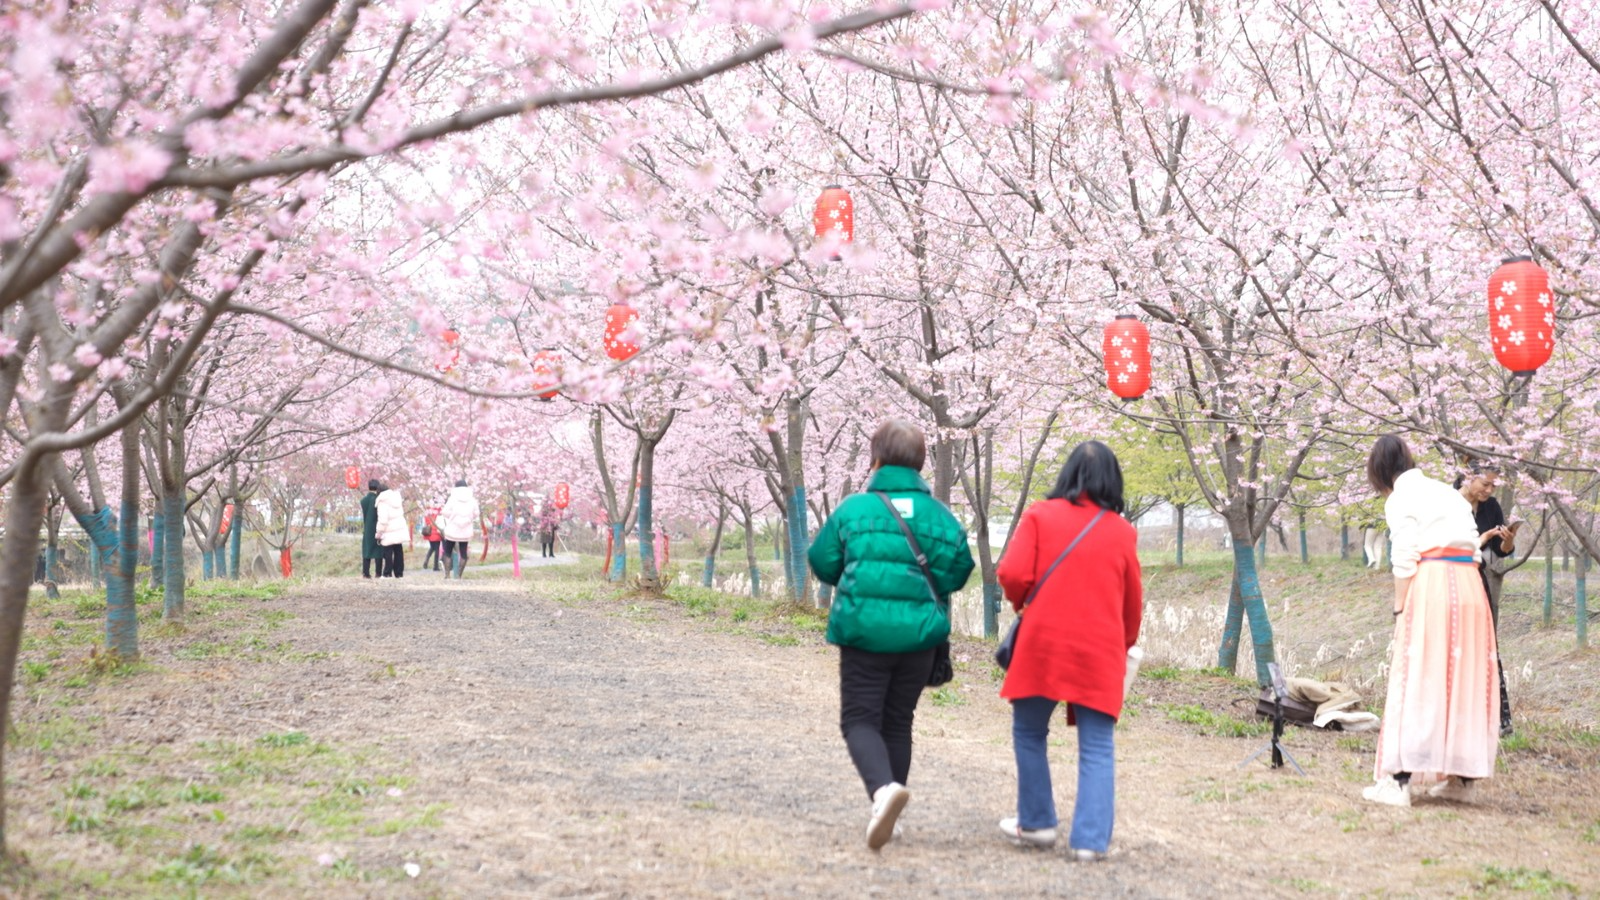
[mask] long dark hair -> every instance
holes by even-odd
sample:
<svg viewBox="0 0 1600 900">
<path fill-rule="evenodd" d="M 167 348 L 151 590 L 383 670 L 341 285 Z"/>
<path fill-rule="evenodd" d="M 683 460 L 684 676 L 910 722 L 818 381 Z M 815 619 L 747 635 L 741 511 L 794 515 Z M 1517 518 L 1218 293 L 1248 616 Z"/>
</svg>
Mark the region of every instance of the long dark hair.
<svg viewBox="0 0 1600 900">
<path fill-rule="evenodd" d="M 1369 483 L 1381 496 L 1392 492 L 1397 478 L 1405 472 L 1415 468 L 1414 458 L 1404 441 L 1397 434 L 1386 434 L 1377 439 L 1369 453 L 1366 468 Z"/>
<path fill-rule="evenodd" d="M 1119 462 L 1109 447 L 1098 441 L 1091 440 L 1080 444 L 1071 452 L 1047 498 L 1052 499 L 1064 499 L 1074 503 L 1082 496 L 1102 508 L 1120 514 L 1124 511 L 1123 477 Z"/>
</svg>

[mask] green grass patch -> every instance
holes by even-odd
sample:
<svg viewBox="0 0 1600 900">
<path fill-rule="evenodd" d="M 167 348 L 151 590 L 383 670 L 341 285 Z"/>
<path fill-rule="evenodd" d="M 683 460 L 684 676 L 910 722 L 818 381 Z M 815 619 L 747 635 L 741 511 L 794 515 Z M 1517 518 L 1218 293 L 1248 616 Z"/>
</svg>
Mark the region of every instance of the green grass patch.
<svg viewBox="0 0 1600 900">
<path fill-rule="evenodd" d="M 1194 704 L 1170 705 L 1166 707 L 1167 717 L 1173 721 L 1196 726 L 1201 734 L 1234 737 L 1249 737 L 1267 734 L 1271 728 L 1270 723 L 1263 721 L 1248 721 L 1223 713 L 1216 713 Z"/>
<path fill-rule="evenodd" d="M 934 706 L 945 707 L 963 706 L 967 701 L 959 689 L 952 683 L 938 687 L 929 693 L 930 699 Z"/>
<path fill-rule="evenodd" d="M 1174 681 L 1182 677 L 1182 670 L 1175 666 L 1157 666 L 1142 670 L 1139 676 L 1154 681 Z"/>
<path fill-rule="evenodd" d="M 270 875 L 280 862 L 277 858 L 268 854 L 252 851 L 236 857 L 230 857 L 204 844 L 195 843 L 189 846 L 182 854 L 159 863 L 151 870 L 150 879 L 156 883 L 180 885 L 191 888 L 215 884 L 234 885 L 251 885 Z"/>
<path fill-rule="evenodd" d="M 364 830 L 368 836 L 387 836 L 399 834 L 420 828 L 438 828 L 442 822 L 442 814 L 447 805 L 441 803 L 429 804 L 422 810 L 410 815 L 386 820 L 367 826 Z"/>
<path fill-rule="evenodd" d="M 777 634 L 762 632 L 757 635 L 762 642 L 771 646 L 788 647 L 798 646 L 801 642 L 799 638 L 792 634 Z"/>
<path fill-rule="evenodd" d="M 87 743 L 89 739 L 89 729 L 85 723 L 70 715 L 59 714 L 42 719 L 14 722 L 11 728 L 8 747 L 12 749 L 29 749 L 41 752 L 48 752 L 63 748 L 73 747 Z"/>
<path fill-rule="evenodd" d="M 1578 890 L 1576 886 L 1555 876 L 1547 869 L 1535 871 L 1524 867 L 1503 868 L 1486 864 L 1482 869 L 1482 876 L 1477 885 L 1478 889 L 1486 891 L 1498 891 L 1502 890 L 1531 893 L 1537 896 L 1577 895 Z"/>
<path fill-rule="evenodd" d="M 225 798 L 224 794 L 218 789 L 204 785 L 190 783 L 177 793 L 177 799 L 183 802 L 198 804 L 212 804 L 222 802 Z"/>
</svg>

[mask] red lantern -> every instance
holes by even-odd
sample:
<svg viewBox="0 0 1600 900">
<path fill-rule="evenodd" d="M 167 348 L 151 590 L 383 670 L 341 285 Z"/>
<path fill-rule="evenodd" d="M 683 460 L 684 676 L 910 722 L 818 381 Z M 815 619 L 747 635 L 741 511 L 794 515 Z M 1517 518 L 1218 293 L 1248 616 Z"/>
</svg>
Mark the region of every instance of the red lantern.
<svg viewBox="0 0 1600 900">
<path fill-rule="evenodd" d="M 1515 375 L 1531 375 L 1551 357 L 1555 332 L 1555 304 L 1546 273 L 1530 256 L 1507 258 L 1490 277 L 1488 285 L 1488 315 L 1491 346 L 1498 361 Z"/>
<path fill-rule="evenodd" d="M 440 372 L 448 374 L 454 370 L 459 362 L 460 354 L 459 346 L 460 342 L 460 334 L 453 327 L 447 329 L 441 334 L 441 338 L 445 345 L 452 353 L 448 364 L 436 367 Z"/>
<path fill-rule="evenodd" d="M 1135 400 L 1143 396 L 1150 386 L 1150 358 L 1148 328 L 1133 315 L 1120 315 L 1104 329 L 1103 354 L 1108 388 L 1123 400 Z"/>
<path fill-rule="evenodd" d="M 559 483 L 554 487 L 552 502 L 557 509 L 566 509 L 570 503 L 571 498 L 570 493 L 570 486 L 566 483 Z"/>
<path fill-rule="evenodd" d="M 559 355 L 553 351 L 548 349 L 539 351 L 533 358 L 532 368 L 534 378 L 532 387 L 541 401 L 550 401 L 557 397 L 560 392 L 555 388 L 561 382 L 561 361 Z"/>
<path fill-rule="evenodd" d="M 219 525 L 218 536 L 224 536 L 228 534 L 232 525 L 235 513 L 235 504 L 229 503 L 224 506 Z"/>
<path fill-rule="evenodd" d="M 344 477 L 347 488 L 352 489 L 359 489 L 360 485 L 360 474 L 358 466 L 346 466 L 344 473 Z"/>
<path fill-rule="evenodd" d="M 280 553 L 280 570 L 284 578 L 292 577 L 293 571 L 292 551 L 290 546 L 285 546 Z"/>
<path fill-rule="evenodd" d="M 824 188 L 816 203 L 814 214 L 814 229 L 817 240 L 833 249 L 829 259 L 836 261 L 842 258 L 838 252 L 839 248 L 853 240 L 853 204 L 850 194 L 838 184 L 831 184 Z"/>
<path fill-rule="evenodd" d="M 607 355 L 614 360 L 623 361 L 630 359 L 639 352 L 639 346 L 632 341 L 624 338 L 622 333 L 638 319 L 637 311 L 625 303 L 615 303 L 608 308 L 606 315 L 604 342 Z"/>
</svg>

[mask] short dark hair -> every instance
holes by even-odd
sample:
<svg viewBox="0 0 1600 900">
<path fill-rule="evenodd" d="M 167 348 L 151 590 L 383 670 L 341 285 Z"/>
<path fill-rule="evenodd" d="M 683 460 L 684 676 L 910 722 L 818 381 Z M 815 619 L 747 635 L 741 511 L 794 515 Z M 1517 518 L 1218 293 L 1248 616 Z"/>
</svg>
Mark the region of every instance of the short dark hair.
<svg viewBox="0 0 1600 900">
<path fill-rule="evenodd" d="M 374 478 L 373 479 L 369 479 L 368 486 L 369 491 L 377 491 L 382 489 L 380 481 Z"/>
<path fill-rule="evenodd" d="M 467 480 L 463 477 L 458 479 L 455 483 L 455 487 L 464 487 L 468 486 Z"/>
<path fill-rule="evenodd" d="M 1071 452 L 1047 498 L 1075 501 L 1084 496 L 1099 507 L 1120 514 L 1125 510 L 1123 477 L 1119 461 L 1109 447 L 1098 441 L 1092 440 L 1081 443 Z"/>
<path fill-rule="evenodd" d="M 923 432 L 916 424 L 901 418 L 892 418 L 882 423 L 871 437 L 870 446 L 872 461 L 879 466 L 900 466 L 920 471 L 926 462 L 926 440 Z"/>
<path fill-rule="evenodd" d="M 1369 483 L 1379 494 L 1387 494 L 1392 492 L 1397 478 L 1405 472 L 1415 468 L 1415 462 L 1411 452 L 1403 440 L 1397 434 L 1387 434 L 1378 438 L 1370 451 L 1366 466 Z"/>
</svg>

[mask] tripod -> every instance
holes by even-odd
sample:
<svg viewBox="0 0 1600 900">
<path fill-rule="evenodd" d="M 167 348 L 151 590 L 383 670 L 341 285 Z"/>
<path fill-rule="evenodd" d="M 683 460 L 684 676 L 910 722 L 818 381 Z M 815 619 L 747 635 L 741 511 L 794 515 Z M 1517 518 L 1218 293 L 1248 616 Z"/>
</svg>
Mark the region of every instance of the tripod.
<svg viewBox="0 0 1600 900">
<path fill-rule="evenodd" d="M 1273 724 L 1271 736 L 1268 742 L 1259 748 L 1237 766 L 1240 770 L 1270 750 L 1270 768 L 1277 769 L 1282 768 L 1286 759 L 1302 777 L 1306 774 L 1304 770 L 1282 744 L 1281 740 L 1284 729 L 1283 701 L 1288 694 L 1278 663 L 1268 663 L 1272 681 L 1273 701 Z"/>
</svg>

